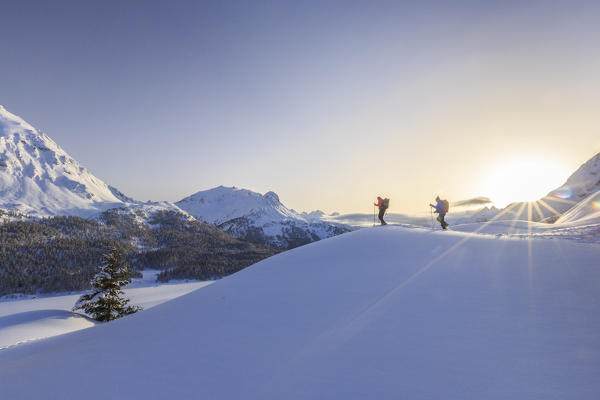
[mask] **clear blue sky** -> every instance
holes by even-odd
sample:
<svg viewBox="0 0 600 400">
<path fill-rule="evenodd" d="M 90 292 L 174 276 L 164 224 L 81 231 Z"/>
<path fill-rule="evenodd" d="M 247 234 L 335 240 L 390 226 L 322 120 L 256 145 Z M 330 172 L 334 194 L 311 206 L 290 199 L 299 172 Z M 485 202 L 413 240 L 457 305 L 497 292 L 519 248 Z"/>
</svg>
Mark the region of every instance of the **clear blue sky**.
<svg viewBox="0 0 600 400">
<path fill-rule="evenodd" d="M 336 1 L 213 1 L 2 1 L 0 16 L 0 104 L 42 130 L 101 179 L 140 200 L 178 200 L 199 190 L 219 185 L 234 185 L 260 191 L 275 190 L 286 205 L 301 210 L 368 211 L 377 193 L 396 198 L 394 211 L 419 212 L 438 192 L 453 199 L 491 195 L 486 177 L 516 157 L 532 157 L 557 166 L 556 187 L 580 164 L 600 150 L 600 54 L 600 1 L 418 1 Z"/>
</svg>

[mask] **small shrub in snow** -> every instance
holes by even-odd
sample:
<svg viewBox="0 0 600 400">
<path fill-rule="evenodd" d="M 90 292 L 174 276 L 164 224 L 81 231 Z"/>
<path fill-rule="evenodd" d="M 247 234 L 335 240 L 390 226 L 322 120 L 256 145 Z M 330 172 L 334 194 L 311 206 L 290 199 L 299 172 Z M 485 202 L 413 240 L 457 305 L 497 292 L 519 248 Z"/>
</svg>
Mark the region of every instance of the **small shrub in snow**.
<svg viewBox="0 0 600 400">
<path fill-rule="evenodd" d="M 104 256 L 104 261 L 91 283 L 93 289 L 92 293 L 82 295 L 75 305 L 73 310 L 82 310 L 96 320 L 103 322 L 108 322 L 126 315 L 134 313 L 142 309 L 140 306 L 128 306 L 129 299 L 122 297 L 124 293 L 121 289 L 121 287 L 130 283 L 130 272 L 126 264 L 122 263 L 120 252 L 116 248 L 109 254 Z"/>
</svg>

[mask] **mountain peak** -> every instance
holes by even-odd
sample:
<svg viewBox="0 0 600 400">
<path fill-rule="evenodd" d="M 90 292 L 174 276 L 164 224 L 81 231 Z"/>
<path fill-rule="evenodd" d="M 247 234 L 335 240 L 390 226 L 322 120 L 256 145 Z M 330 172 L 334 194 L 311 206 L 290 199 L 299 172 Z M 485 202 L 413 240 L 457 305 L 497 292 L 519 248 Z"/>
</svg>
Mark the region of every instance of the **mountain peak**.
<svg viewBox="0 0 600 400">
<path fill-rule="evenodd" d="M 269 191 L 263 195 L 264 198 L 269 200 L 275 203 L 275 204 L 279 204 L 280 202 L 279 196 L 274 192 L 273 191 Z"/>
<path fill-rule="evenodd" d="M 0 208 L 18 209 L 25 212 L 41 215 L 80 214 L 82 210 L 92 211 L 122 203 L 104 182 L 90 173 L 50 138 L 18 116 L 7 111 L 4 107 L 0 107 Z"/>
<path fill-rule="evenodd" d="M 4 136 L 21 131 L 24 133 L 39 135 L 43 134 L 40 132 L 20 117 L 10 112 L 4 107 L 0 104 L 0 136 Z"/>
<path fill-rule="evenodd" d="M 264 194 L 264 195 L 247 189 L 232 187 L 219 186 L 208 190 L 200 191 L 175 203 L 180 207 L 197 218 L 217 225 L 230 220 L 244 216 L 253 215 L 260 215 L 261 218 L 271 221 L 277 221 L 288 218 L 301 218 L 283 205 L 281 203 L 277 194 L 271 191 Z"/>
<path fill-rule="evenodd" d="M 549 193 L 544 199 L 557 199 L 565 202 L 560 211 L 566 211 L 569 207 L 568 206 L 582 200 L 600 189 L 600 153 L 598 153 L 583 164 L 571 175 L 563 185 Z"/>
</svg>

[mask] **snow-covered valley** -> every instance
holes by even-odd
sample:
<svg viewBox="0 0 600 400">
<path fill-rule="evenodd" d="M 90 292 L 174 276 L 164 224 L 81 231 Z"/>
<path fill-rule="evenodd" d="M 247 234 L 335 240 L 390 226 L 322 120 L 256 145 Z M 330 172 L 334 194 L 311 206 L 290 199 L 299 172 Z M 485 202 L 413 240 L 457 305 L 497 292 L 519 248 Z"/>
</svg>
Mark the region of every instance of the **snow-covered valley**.
<svg viewBox="0 0 600 400">
<path fill-rule="evenodd" d="M 8 297 L 0 298 L 0 350 L 15 345 L 59 335 L 91 327 L 98 323 L 80 313 L 70 311 L 82 293 L 54 294 L 53 295 Z M 143 278 L 135 279 L 128 287 L 124 288 L 125 296 L 131 300 L 132 304 L 141 306 L 146 310 L 164 302 L 183 295 L 212 283 L 212 281 L 177 282 L 169 284 L 156 284 L 156 276 L 159 271 L 144 271 Z"/>
</svg>

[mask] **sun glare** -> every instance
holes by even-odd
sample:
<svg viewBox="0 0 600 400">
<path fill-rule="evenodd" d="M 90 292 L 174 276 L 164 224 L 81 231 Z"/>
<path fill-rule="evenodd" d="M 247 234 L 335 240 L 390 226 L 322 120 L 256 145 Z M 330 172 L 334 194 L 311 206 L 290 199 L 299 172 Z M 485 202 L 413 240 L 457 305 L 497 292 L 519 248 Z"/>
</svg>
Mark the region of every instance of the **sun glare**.
<svg viewBox="0 0 600 400">
<path fill-rule="evenodd" d="M 510 160 L 494 168 L 485 176 L 485 180 L 483 194 L 489 196 L 497 207 L 504 207 L 512 202 L 533 201 L 538 200 L 554 189 L 563 184 L 568 176 L 565 169 L 558 164 L 551 161 L 537 158 L 521 158 Z"/>
</svg>

